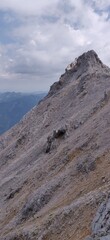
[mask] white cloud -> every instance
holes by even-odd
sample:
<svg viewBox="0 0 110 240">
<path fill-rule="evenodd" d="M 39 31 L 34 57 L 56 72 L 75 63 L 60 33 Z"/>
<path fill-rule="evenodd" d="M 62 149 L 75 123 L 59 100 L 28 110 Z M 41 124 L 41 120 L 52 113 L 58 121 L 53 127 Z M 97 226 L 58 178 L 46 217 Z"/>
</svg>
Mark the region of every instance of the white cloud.
<svg viewBox="0 0 110 240">
<path fill-rule="evenodd" d="M 110 0 L 105 0 L 107 1 L 103 0 L 94 0 L 92 1 L 96 4 L 94 5 L 101 10 L 104 10 L 108 8 L 109 6 L 110 8 Z"/>
<path fill-rule="evenodd" d="M 110 37 L 110 32 L 109 27 L 110 23 L 109 16 L 109 9 L 108 9 L 110 1 L 100 1 L 76 0 L 78 1 L 70 0 L 67 1 L 63 0 L 40 0 L 39 2 L 35 0 L 23 0 L 25 1 L 17 0 L 5 0 L 0 3 L 0 9 L 4 10 L 3 17 L 5 24 L 3 31 L 7 36 L 7 43 L 3 40 L 0 49 L 0 75 L 1 73 L 0 82 L 1 88 L 5 88 L 14 90 L 26 90 L 26 91 L 38 89 L 47 89 L 53 82 L 58 80 L 58 76 L 62 73 L 67 65 L 83 52 L 91 49 L 95 50 L 106 64 L 110 65 L 110 58 L 109 53 L 110 49 L 110 45 L 109 41 Z M 9 44 L 8 42 L 9 37 Z"/>
<path fill-rule="evenodd" d="M 46 1 L 42 0 L 38 1 L 34 0 L 22 0 L 24 1 L 20 0 L 2 0 L 4 1 L 0 1 L 0 9 L 7 10 L 5 9 L 10 10 L 17 12 L 17 13 L 30 16 L 35 15 L 39 15 L 43 13 L 44 13 L 44 11 L 48 12 L 52 10 L 57 5 L 58 1 L 59 0 L 44 0 Z"/>
</svg>

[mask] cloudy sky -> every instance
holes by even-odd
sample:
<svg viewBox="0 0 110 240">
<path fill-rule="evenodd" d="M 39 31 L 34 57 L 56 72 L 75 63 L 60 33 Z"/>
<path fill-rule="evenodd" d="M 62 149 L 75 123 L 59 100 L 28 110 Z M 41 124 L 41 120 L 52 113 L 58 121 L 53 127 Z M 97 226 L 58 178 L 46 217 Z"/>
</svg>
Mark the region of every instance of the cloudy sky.
<svg viewBox="0 0 110 240">
<path fill-rule="evenodd" d="M 0 91 L 22 91 L 27 92 L 48 90 L 51 84 L 59 79 L 60 75 L 64 72 L 66 66 L 82 53 L 90 49 L 94 49 L 105 64 L 110 65 L 110 0 L 4 0 L 0 2 Z"/>
</svg>

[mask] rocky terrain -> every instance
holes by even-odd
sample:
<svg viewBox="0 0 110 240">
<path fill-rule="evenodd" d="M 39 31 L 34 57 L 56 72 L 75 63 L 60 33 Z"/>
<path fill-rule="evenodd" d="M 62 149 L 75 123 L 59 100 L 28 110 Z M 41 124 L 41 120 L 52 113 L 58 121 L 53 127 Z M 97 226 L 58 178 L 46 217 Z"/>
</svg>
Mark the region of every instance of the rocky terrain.
<svg viewBox="0 0 110 240">
<path fill-rule="evenodd" d="M 93 50 L 82 55 L 65 69 L 65 73 L 61 75 L 60 80 L 52 85 L 48 94 L 42 101 L 27 114 L 24 117 L 17 125 L 0 137 L 0 206 L 1 210 L 0 219 L 0 229 L 1 233 L 0 240 L 71 240 L 110 240 L 110 68 L 104 65 Z"/>
</svg>

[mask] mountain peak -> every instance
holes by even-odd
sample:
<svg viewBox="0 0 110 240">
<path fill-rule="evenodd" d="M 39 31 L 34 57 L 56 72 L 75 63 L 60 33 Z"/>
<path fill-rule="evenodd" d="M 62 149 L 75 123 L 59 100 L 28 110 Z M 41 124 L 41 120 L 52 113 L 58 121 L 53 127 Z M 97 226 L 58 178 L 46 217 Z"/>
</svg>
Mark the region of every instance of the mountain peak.
<svg viewBox="0 0 110 240">
<path fill-rule="evenodd" d="M 55 82 L 50 88 L 50 90 L 48 96 L 50 96 L 54 94 L 64 87 L 66 83 L 67 85 L 69 81 L 71 81 L 76 80 L 84 74 L 92 74 L 92 73 L 108 71 L 109 68 L 103 64 L 101 60 L 99 58 L 97 54 L 94 50 L 89 50 L 89 51 L 84 53 L 77 58 L 65 68 L 65 73 L 61 75 L 61 76 L 58 82 Z"/>
<path fill-rule="evenodd" d="M 94 240 L 98 239 L 102 240 L 110 240 L 110 69 L 103 65 L 94 51 L 89 51 L 76 59 L 70 70 L 67 69 L 58 82 L 54 84 L 51 90 L 51 95 L 40 102 L 40 104 L 32 109 L 21 121 L 6 133 L 0 137 L 0 216 L 0 240 L 45 240 L 85 240 Z"/>
<path fill-rule="evenodd" d="M 80 56 L 79 57 L 77 60 L 78 63 L 82 63 L 85 64 L 89 63 L 90 64 L 93 66 L 95 65 L 96 67 L 97 64 L 101 66 L 103 65 L 103 64 L 99 58 L 97 54 L 94 50 L 89 50 L 89 51 L 84 53 Z"/>
<path fill-rule="evenodd" d="M 89 67 L 94 68 L 95 66 L 95 68 L 99 67 L 97 68 L 103 67 L 103 64 L 99 58 L 97 54 L 94 50 L 89 50 L 89 51 L 84 53 L 74 60 L 74 62 L 73 62 L 67 66 L 67 68 L 65 70 L 66 72 L 71 71 L 73 72 L 79 70 L 79 68 L 84 67 L 80 70 L 82 70 L 82 72 L 86 70 L 87 72 L 88 68 Z"/>
</svg>

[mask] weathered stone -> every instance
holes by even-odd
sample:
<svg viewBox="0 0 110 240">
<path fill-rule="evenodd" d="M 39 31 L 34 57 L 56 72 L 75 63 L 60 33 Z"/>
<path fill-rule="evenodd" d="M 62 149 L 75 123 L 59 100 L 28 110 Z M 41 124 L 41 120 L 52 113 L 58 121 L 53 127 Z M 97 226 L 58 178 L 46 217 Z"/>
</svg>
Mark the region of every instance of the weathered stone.
<svg viewBox="0 0 110 240">
<path fill-rule="evenodd" d="M 44 152 L 49 153 L 52 148 L 52 144 L 54 143 L 55 139 L 62 139 L 62 137 L 64 137 L 66 133 L 67 129 L 67 127 L 61 127 L 61 128 L 57 130 L 53 130 L 53 134 L 50 136 L 48 136 L 47 141 L 46 151 Z"/>
<path fill-rule="evenodd" d="M 57 240 L 82 240 L 91 233 L 85 240 L 108 240 L 110 233 L 110 221 L 109 197 L 105 198 L 110 190 L 110 96 L 109 98 L 110 82 L 110 69 L 101 63 L 94 51 L 89 51 L 78 58 L 75 66 L 63 74 L 58 82 L 54 84 L 49 93 L 42 102 L 23 118 L 21 122 L 0 138 L 0 168 L 0 240 L 28 240 Z M 97 217 L 94 219 L 91 230 L 91 220 L 97 211 Z M 101 209 L 98 210 L 99 203 L 105 201 L 102 205 Z M 20 191 L 16 189 L 22 187 Z M 51 154 L 45 154 L 46 151 Z M 9 200 L 5 200 L 7 196 Z"/>
</svg>

